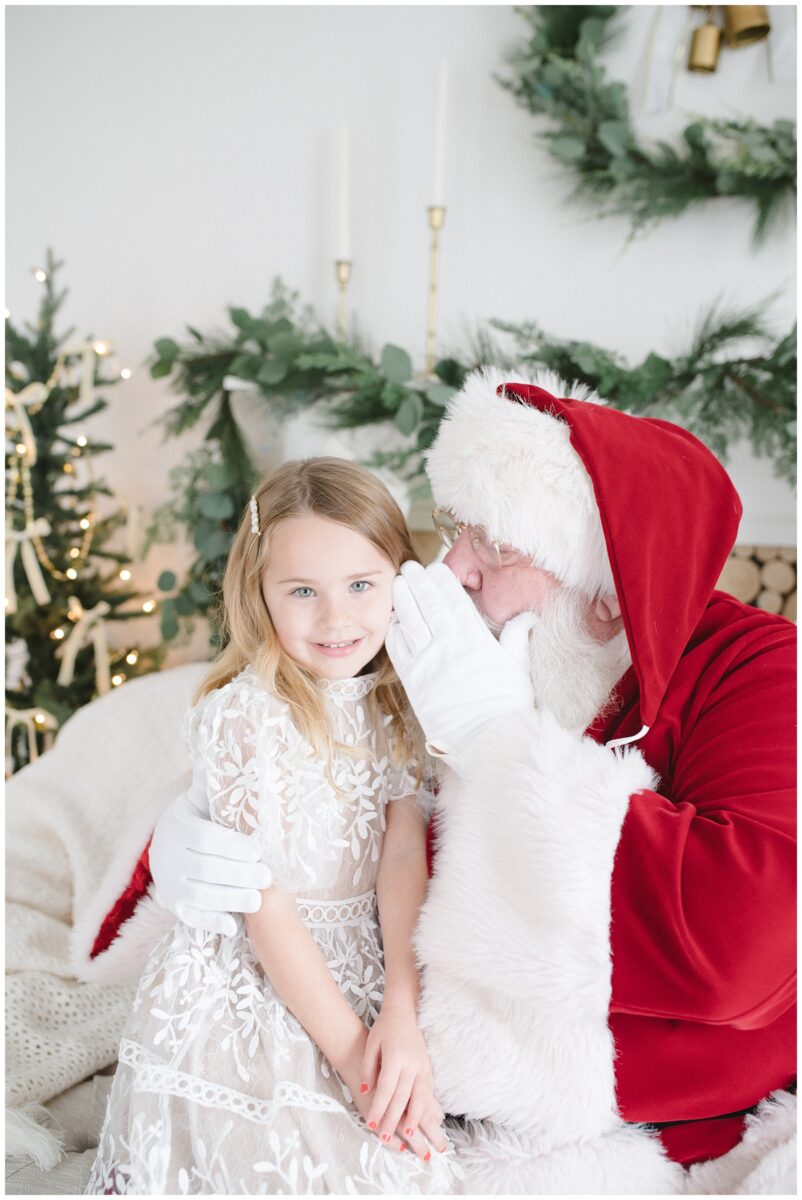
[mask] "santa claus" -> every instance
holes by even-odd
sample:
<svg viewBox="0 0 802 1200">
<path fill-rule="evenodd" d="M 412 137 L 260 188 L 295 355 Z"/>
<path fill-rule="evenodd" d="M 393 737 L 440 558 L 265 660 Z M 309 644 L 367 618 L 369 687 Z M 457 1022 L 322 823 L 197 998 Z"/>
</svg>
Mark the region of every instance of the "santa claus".
<svg viewBox="0 0 802 1200">
<path fill-rule="evenodd" d="M 579 387 L 565 400 L 554 377 L 522 383 L 489 369 L 472 375 L 451 402 L 427 459 L 438 531 L 449 549 L 442 564 L 405 564 L 397 581 L 388 650 L 444 777 L 436 807 L 433 875 L 416 938 L 426 977 L 420 1014 L 445 1110 L 467 1118 L 465 1154 L 476 1153 L 473 1182 L 489 1191 L 632 1192 L 684 1190 L 681 1168 L 726 1156 L 742 1189 L 750 1159 L 765 1159 L 789 1106 L 795 1070 L 794 626 L 713 589 L 736 536 L 742 506 L 725 470 L 697 439 L 673 424 L 614 411 Z M 158 898 L 187 920 L 224 930 L 233 912 L 255 909 L 266 878 L 249 840 L 211 823 L 181 796 L 158 822 L 149 858 Z M 120 922 L 130 918 L 148 879 L 142 866 L 95 940 L 93 957 L 111 956 Z M 708 1178 L 696 1167 L 697 1190 L 729 1191 L 727 1167 Z"/>
</svg>

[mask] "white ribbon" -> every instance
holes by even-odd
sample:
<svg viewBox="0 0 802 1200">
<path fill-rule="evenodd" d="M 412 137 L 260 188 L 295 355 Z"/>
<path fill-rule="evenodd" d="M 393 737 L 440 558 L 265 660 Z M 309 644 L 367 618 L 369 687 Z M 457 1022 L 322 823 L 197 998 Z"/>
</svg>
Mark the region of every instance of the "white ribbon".
<svg viewBox="0 0 802 1200">
<path fill-rule="evenodd" d="M 51 713 L 39 707 L 20 710 L 5 706 L 6 728 L 5 749 L 6 759 L 6 772 L 8 776 L 13 770 L 13 730 L 20 725 L 27 730 L 28 750 L 28 762 L 34 762 L 39 758 L 36 734 L 41 733 L 44 739 L 44 750 L 47 751 L 52 746 L 55 734 L 58 729 L 58 721 Z"/>
<path fill-rule="evenodd" d="M 105 626 L 103 619 L 111 610 L 111 606 L 105 601 L 101 601 L 89 610 L 84 610 L 79 600 L 75 597 L 69 597 L 69 613 L 77 612 L 80 614 L 68 638 L 57 653 L 63 658 L 57 681 L 60 686 L 68 686 L 73 682 L 77 654 L 86 644 L 89 639 L 93 642 L 95 654 L 95 672 L 97 693 L 101 695 L 109 692 L 111 687 L 108 644 Z"/>
<path fill-rule="evenodd" d="M 34 465 L 37 460 L 37 451 L 35 438 L 26 409 L 33 405 L 43 403 L 49 395 L 49 390 L 45 384 L 40 382 L 35 382 L 28 385 L 19 392 L 13 392 L 10 388 L 5 388 L 5 408 L 13 411 L 14 415 L 15 426 L 25 447 L 25 459 L 28 465 Z"/>
<path fill-rule="evenodd" d="M 52 531 L 49 522 L 44 518 L 39 518 L 19 532 L 8 523 L 6 530 L 6 612 L 12 614 L 17 612 L 17 597 L 14 578 L 14 570 L 17 551 L 19 547 L 23 565 L 31 591 L 37 604 L 42 605 L 49 603 L 51 598 L 32 544 L 33 537 L 46 537 Z"/>
</svg>

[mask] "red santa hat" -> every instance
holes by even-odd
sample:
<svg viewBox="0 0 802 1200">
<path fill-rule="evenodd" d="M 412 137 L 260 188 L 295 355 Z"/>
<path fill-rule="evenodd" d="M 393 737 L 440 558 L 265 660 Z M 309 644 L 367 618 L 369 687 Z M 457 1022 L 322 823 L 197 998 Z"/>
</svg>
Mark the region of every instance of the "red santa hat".
<svg viewBox="0 0 802 1200">
<path fill-rule="evenodd" d="M 532 377 L 489 366 L 471 373 L 450 404 L 425 461 L 436 505 L 449 511 L 459 522 L 484 526 L 491 537 L 531 556 L 535 565 L 555 575 L 561 582 L 592 597 L 616 591 L 591 478 L 570 441 L 570 425 L 556 415 L 519 401 L 514 389 L 522 384 L 538 390 L 545 401 L 565 393 L 567 385 L 552 372 L 545 370 Z M 602 405 L 601 399 L 582 384 L 573 384 L 569 392 L 574 399 Z"/>
</svg>

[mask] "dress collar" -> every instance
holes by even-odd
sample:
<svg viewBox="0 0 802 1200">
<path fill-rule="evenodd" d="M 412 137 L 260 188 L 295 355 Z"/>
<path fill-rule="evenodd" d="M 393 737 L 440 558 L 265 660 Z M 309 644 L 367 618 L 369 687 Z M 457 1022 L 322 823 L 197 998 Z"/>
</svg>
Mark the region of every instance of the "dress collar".
<svg viewBox="0 0 802 1200">
<path fill-rule="evenodd" d="M 368 695 L 374 688 L 379 672 L 372 672 L 367 674 L 340 680 L 319 679 L 317 683 L 321 691 L 330 696 L 347 699 L 361 699 Z"/>
</svg>

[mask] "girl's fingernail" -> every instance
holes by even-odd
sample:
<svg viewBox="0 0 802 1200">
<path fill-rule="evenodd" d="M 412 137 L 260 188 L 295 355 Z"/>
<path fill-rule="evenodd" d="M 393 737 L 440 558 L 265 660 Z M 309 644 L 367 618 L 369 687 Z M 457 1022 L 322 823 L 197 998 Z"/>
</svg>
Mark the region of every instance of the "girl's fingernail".
<svg viewBox="0 0 802 1200">
<path fill-rule="evenodd" d="M 443 1147 L 438 1148 L 438 1152 L 441 1153 L 445 1152 L 446 1148 L 446 1146 L 441 1146 Z"/>
<path fill-rule="evenodd" d="M 363 1094 L 368 1092 L 369 1088 L 368 1084 L 363 1082 L 360 1086 L 360 1092 Z"/>
<path fill-rule="evenodd" d="M 385 1143 L 390 1141 L 391 1139 L 391 1135 L 387 1133 L 382 1133 L 381 1136 L 381 1140 L 385 1142 Z"/>
<path fill-rule="evenodd" d="M 406 1144 L 402 1142 L 400 1145 L 399 1150 L 404 1152 L 407 1148 Z"/>
<path fill-rule="evenodd" d="M 411 1137 L 414 1133 L 414 1128 L 412 1127 L 408 1127 L 404 1129 L 405 1136 L 406 1135 Z"/>
<path fill-rule="evenodd" d="M 368 1128 L 374 1131 L 377 1127 L 377 1123 L 374 1121 L 372 1121 L 368 1123 Z"/>
<path fill-rule="evenodd" d="M 428 1162 L 431 1158 L 431 1152 L 427 1151 L 427 1152 L 424 1156 L 424 1162 Z"/>
</svg>

